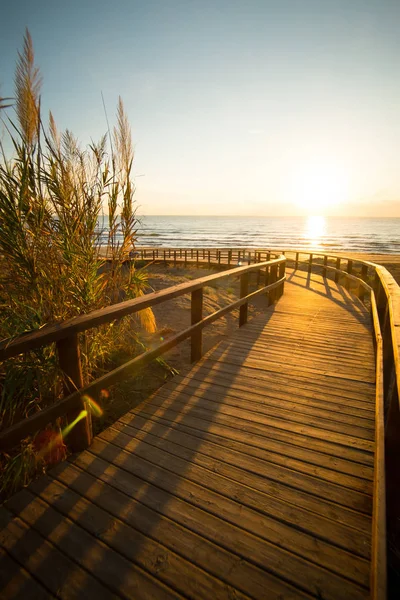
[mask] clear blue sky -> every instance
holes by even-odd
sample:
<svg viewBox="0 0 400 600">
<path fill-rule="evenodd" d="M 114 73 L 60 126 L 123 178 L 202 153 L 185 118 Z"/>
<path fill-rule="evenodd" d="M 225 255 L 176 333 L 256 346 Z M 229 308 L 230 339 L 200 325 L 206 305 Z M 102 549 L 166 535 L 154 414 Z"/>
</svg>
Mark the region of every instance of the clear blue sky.
<svg viewBox="0 0 400 600">
<path fill-rule="evenodd" d="M 306 212 L 333 214 L 400 215 L 400 0 L 165 0 L 29 1 L 14 3 L 3 3 L 0 25 L 0 96 L 12 95 L 15 59 L 27 25 L 32 35 L 37 60 L 43 76 L 42 105 L 44 112 L 51 108 L 60 129 L 69 128 L 85 143 L 98 138 L 106 129 L 101 96 L 103 92 L 111 121 L 119 94 L 123 99 L 131 122 L 136 155 L 137 197 L 143 214 L 298 214 Z"/>
</svg>

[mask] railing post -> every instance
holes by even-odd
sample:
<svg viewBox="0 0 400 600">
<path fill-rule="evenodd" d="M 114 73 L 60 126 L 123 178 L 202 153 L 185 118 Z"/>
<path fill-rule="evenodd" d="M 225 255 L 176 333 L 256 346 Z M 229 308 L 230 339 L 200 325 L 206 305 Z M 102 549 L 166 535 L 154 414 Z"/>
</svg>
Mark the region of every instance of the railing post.
<svg viewBox="0 0 400 600">
<path fill-rule="evenodd" d="M 336 269 L 340 269 L 341 260 L 342 259 L 338 258 L 336 260 Z M 339 278 L 340 274 L 337 272 L 335 272 L 335 283 L 337 283 L 339 282 Z"/>
<path fill-rule="evenodd" d="M 232 258 L 232 250 L 229 250 L 228 253 L 228 266 L 230 266 Z"/>
<path fill-rule="evenodd" d="M 367 284 L 368 274 L 368 265 L 363 264 L 361 268 L 361 277 Z M 359 285 L 358 296 L 362 302 L 363 301 L 365 297 L 365 289 L 361 284 Z"/>
<path fill-rule="evenodd" d="M 80 358 L 78 338 L 78 334 L 74 334 L 66 338 L 62 339 L 57 342 L 57 349 L 59 361 L 59 365 L 64 375 L 63 382 L 64 394 L 67 396 L 79 389 L 83 388 L 83 381 Z M 91 414 L 89 408 L 82 399 L 81 406 L 67 414 L 68 423 L 74 422 L 80 415 L 81 411 L 86 411 L 86 416 L 78 421 L 69 433 L 67 443 L 72 452 L 78 452 L 84 450 L 90 445 L 92 438 Z"/>
<path fill-rule="evenodd" d="M 348 274 L 352 274 L 353 266 L 353 261 L 349 259 L 348 261 L 347 268 L 347 272 Z M 348 290 L 350 290 L 350 279 L 346 277 L 345 284 L 345 288 Z"/>
<path fill-rule="evenodd" d="M 326 254 L 324 257 L 324 266 L 322 272 L 323 279 L 324 278 L 326 278 L 327 270 L 326 268 L 328 260 L 328 256 Z"/>
<path fill-rule="evenodd" d="M 269 284 L 275 283 L 277 279 L 277 265 L 276 264 L 272 265 L 271 265 L 270 269 Z M 272 305 L 275 302 L 276 298 L 276 289 L 274 289 L 269 292 L 268 306 Z"/>
<path fill-rule="evenodd" d="M 153 261 L 155 261 L 155 252 L 154 249 L 152 255 L 153 253 Z"/>
<path fill-rule="evenodd" d="M 164 263 L 166 263 L 166 249 L 165 251 L 164 249 L 163 254 Z"/>
<path fill-rule="evenodd" d="M 270 261 L 271 257 L 271 253 L 268 251 L 267 253 L 266 260 L 269 261 Z"/>
<path fill-rule="evenodd" d="M 219 249 L 217 252 L 218 261 L 218 265 L 222 264 L 221 263 L 221 252 Z"/>
<path fill-rule="evenodd" d="M 308 273 L 311 274 L 312 270 L 313 259 L 313 255 L 314 254 L 310 253 L 309 260 L 308 269 Z"/>
<path fill-rule="evenodd" d="M 299 252 L 296 252 L 295 263 L 295 270 L 299 269 L 298 268 L 299 256 Z"/>
<path fill-rule="evenodd" d="M 240 298 L 246 297 L 248 293 L 249 279 L 249 273 L 247 272 L 241 275 L 240 282 Z M 248 301 L 246 303 L 240 306 L 239 323 L 239 328 L 247 323 L 248 309 Z"/>
<path fill-rule="evenodd" d="M 197 323 L 202 320 L 203 300 L 203 288 L 199 288 L 201 289 L 196 290 L 191 293 L 191 324 L 193 325 Z M 200 359 L 202 355 L 202 330 L 200 329 L 192 334 L 191 339 L 191 362 L 194 362 Z"/>
<path fill-rule="evenodd" d="M 279 264 L 279 279 L 283 278 L 285 275 L 285 271 L 286 261 Z M 281 285 L 279 288 L 278 293 L 278 297 L 280 297 L 283 295 L 284 291 L 284 283 L 283 281 Z"/>
<path fill-rule="evenodd" d="M 200 251 L 196 250 L 196 267 L 198 270 L 199 266 L 199 252 Z"/>
<path fill-rule="evenodd" d="M 185 248 L 184 255 L 184 268 L 188 267 L 187 266 L 187 251 Z"/>
<path fill-rule="evenodd" d="M 265 273 L 264 286 L 268 286 L 270 277 L 270 273 L 269 269 L 270 269 L 267 265 L 265 268 Z M 267 292 L 267 296 L 269 296 L 269 292 Z"/>
</svg>

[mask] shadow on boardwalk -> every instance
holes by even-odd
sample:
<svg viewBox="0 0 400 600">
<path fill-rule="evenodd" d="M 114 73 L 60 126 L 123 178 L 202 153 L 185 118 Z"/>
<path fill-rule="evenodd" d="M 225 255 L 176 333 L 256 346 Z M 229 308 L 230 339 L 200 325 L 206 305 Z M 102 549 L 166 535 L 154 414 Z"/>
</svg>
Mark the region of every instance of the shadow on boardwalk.
<svg viewBox="0 0 400 600">
<path fill-rule="evenodd" d="M 326 315 L 319 282 L 301 276 L 290 275 L 292 299 L 283 311 L 279 303 L 255 324 L 241 330 L 233 339 L 243 341 L 240 349 L 230 340 L 210 352 L 187 373 L 178 376 L 96 438 L 90 448 L 61 465 L 9 501 L 8 507 L 23 532 L 6 543 L 8 555 L 25 567 L 46 590 L 59 597 L 200 598 L 266 598 L 301 598 L 317 597 L 359 600 L 368 597 L 371 464 L 371 439 L 374 415 L 365 398 L 370 384 L 353 380 L 352 367 L 345 364 L 351 352 L 344 341 L 331 336 L 333 350 L 330 362 L 337 368 L 336 353 L 342 343 L 346 402 L 341 413 L 336 410 L 341 399 L 343 379 L 331 376 L 326 390 L 314 374 L 327 357 L 309 362 L 300 376 L 298 362 L 307 360 L 301 347 L 294 354 L 291 330 L 295 310 L 302 316 L 301 306 L 296 305 L 297 291 L 302 287 L 316 293 L 311 307 L 304 303 L 304 321 L 299 316 L 299 330 L 306 338 L 315 313 Z M 332 289 L 335 308 L 348 306 L 347 293 Z M 275 364 L 268 353 L 272 345 L 281 346 Z M 354 302 L 351 309 L 357 331 L 361 330 Z M 278 341 L 273 338 L 281 320 L 285 323 Z M 322 331 L 321 339 L 329 339 L 330 332 Z M 263 360 L 270 369 L 263 374 Z M 344 322 L 340 312 L 337 323 Z"/>
</svg>

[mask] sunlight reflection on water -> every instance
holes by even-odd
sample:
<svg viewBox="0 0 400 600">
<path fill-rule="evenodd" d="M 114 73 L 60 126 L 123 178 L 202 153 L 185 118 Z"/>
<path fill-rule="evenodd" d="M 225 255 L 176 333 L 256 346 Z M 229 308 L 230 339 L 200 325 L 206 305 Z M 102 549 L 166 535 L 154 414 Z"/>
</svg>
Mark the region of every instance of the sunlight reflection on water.
<svg viewBox="0 0 400 600">
<path fill-rule="evenodd" d="M 325 235 L 326 231 L 326 222 L 324 216 L 309 216 L 305 224 L 305 231 L 304 235 L 306 244 L 313 247 L 322 247 L 322 239 Z"/>
</svg>

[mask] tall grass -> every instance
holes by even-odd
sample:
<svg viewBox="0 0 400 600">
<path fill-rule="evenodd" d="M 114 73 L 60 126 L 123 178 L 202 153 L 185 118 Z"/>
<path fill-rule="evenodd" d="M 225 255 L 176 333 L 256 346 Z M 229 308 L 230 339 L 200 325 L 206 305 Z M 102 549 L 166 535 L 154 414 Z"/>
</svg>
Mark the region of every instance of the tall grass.
<svg viewBox="0 0 400 600">
<path fill-rule="evenodd" d="M 9 339 L 31 330 L 129 298 L 143 294 L 148 285 L 146 270 L 138 269 L 127 259 L 136 242 L 136 216 L 135 189 L 132 179 L 134 154 L 129 124 L 121 98 L 118 104 L 116 126 L 112 132 L 84 149 L 71 131 L 59 132 L 52 113 L 45 124 L 40 108 L 41 74 L 35 63 L 31 35 L 26 31 L 23 48 L 18 55 L 15 76 L 15 117 L 3 120 L 13 154 L 9 157 L 0 143 L 0 339 Z M 59 398 L 62 388 L 62 375 L 59 371 L 54 347 L 50 346 L 7 361 L 0 366 L 0 427 L 6 427 Z M 98 372 L 121 343 L 135 345 L 137 326 L 132 326 L 132 319 L 126 319 L 118 324 L 104 326 L 81 337 L 81 349 L 85 382 L 89 380 Z M 108 262 L 101 248 L 101 232 L 98 225 L 103 212 L 109 212 Z M 138 314 L 143 328 L 155 331 L 154 314 L 148 309 Z M 0 108 L 5 109 L 9 99 L 1 98 Z M 27 442 L 21 454 L 25 453 L 31 442 Z M 13 477 L 8 471 L 8 486 Z"/>
</svg>

